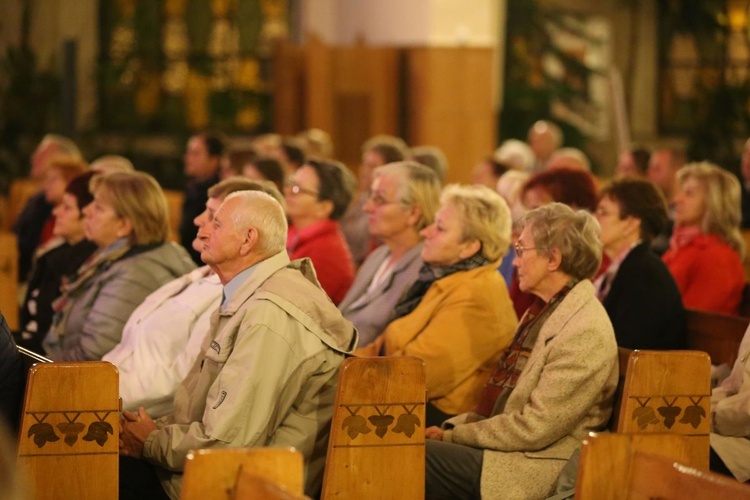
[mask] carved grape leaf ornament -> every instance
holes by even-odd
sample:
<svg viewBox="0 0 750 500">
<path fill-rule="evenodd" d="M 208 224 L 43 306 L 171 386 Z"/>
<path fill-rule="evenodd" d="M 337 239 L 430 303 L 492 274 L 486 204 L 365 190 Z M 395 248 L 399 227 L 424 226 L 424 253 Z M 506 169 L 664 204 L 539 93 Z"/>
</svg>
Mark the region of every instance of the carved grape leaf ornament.
<svg viewBox="0 0 750 500">
<path fill-rule="evenodd" d="M 703 398 L 698 396 L 697 400 L 692 397 L 689 398 L 693 404 L 685 408 L 682 419 L 681 418 L 680 423 L 689 424 L 695 429 L 697 429 L 702 419 L 706 417 L 706 412 L 704 408 L 700 406 L 700 403 Z"/>
<path fill-rule="evenodd" d="M 653 408 L 646 406 L 650 400 L 650 398 L 648 398 L 643 401 L 639 398 L 635 398 L 640 407 L 633 409 L 632 417 L 642 431 L 650 424 L 658 423 L 659 421 Z"/>
<path fill-rule="evenodd" d="M 346 407 L 350 414 L 342 422 L 342 429 L 346 429 L 347 433 L 351 439 L 355 439 L 360 434 L 367 434 L 372 431 L 368 426 L 364 417 L 356 414 L 359 412 L 360 408 L 353 409 Z"/>
</svg>

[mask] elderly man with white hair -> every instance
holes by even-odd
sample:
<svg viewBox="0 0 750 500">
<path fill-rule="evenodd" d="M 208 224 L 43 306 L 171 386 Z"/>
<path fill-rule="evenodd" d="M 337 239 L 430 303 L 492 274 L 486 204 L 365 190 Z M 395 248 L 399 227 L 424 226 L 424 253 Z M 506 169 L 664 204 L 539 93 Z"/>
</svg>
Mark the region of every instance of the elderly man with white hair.
<svg viewBox="0 0 750 500">
<path fill-rule="evenodd" d="M 197 236 L 204 241 L 201 257 L 217 274 L 223 286 L 223 299 L 211 322 L 212 328 L 203 345 L 203 351 L 175 395 L 174 412 L 155 421 L 141 407 L 137 413 L 124 412 L 120 440 L 120 498 L 178 498 L 185 460 L 189 450 L 225 447 L 294 447 L 303 454 L 306 474 L 305 489 L 307 495 L 317 495 L 321 482 L 339 367 L 346 354 L 351 352 L 357 341 L 357 333 L 352 324 L 343 318 L 317 282 L 309 259 L 290 262 L 285 250 L 287 223 L 281 204 L 265 193 L 240 191 L 227 196 L 209 224 L 202 226 Z"/>
</svg>

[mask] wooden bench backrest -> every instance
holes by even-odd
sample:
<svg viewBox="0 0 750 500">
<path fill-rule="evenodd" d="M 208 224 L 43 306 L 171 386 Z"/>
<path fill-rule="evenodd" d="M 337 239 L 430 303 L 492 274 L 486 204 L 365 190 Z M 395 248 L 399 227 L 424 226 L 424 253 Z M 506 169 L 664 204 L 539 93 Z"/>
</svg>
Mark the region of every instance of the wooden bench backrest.
<svg viewBox="0 0 750 500">
<path fill-rule="evenodd" d="M 675 433 L 690 436 L 691 458 L 687 463 L 692 466 L 708 468 L 710 415 L 711 371 L 710 358 L 706 353 L 697 351 L 647 351 L 635 350 L 629 357 L 617 430 L 622 433 Z"/>
<path fill-rule="evenodd" d="M 631 461 L 634 451 L 645 451 L 655 453 L 675 460 L 684 462 L 688 460 L 690 451 L 687 436 L 666 433 L 652 434 L 639 434 L 592 433 L 584 440 L 577 474 L 575 500 L 614 500 L 623 498 L 630 475 Z"/>
<path fill-rule="evenodd" d="M 184 202 L 184 194 L 182 191 L 172 190 L 163 190 L 167 203 L 170 227 L 169 240 L 179 243 L 179 229 L 182 218 L 182 210 Z"/>
<path fill-rule="evenodd" d="M 649 500 L 653 499 L 668 500 L 698 499 L 737 500 L 750 500 L 750 486 L 740 483 L 732 478 L 713 473 L 706 470 L 699 470 L 667 458 L 650 453 L 640 452 L 635 452 L 632 461 L 630 479 L 628 489 L 627 500 Z"/>
<path fill-rule="evenodd" d="M 82 362 L 78 363 L 45 363 L 32 366 L 28 375 L 18 449 L 18 464 L 20 473 L 24 476 L 30 498 L 43 499 L 90 499 L 117 498 L 118 486 L 119 386 L 117 369 L 108 362 Z"/>
<path fill-rule="evenodd" d="M 376 499 L 385 498 L 424 499 L 425 448 L 424 443 L 426 390 L 424 361 L 411 357 L 385 357 L 381 358 L 349 358 L 342 364 L 330 435 L 323 488 L 322 499 Z"/>
<path fill-rule="evenodd" d="M 630 356 L 633 350 L 627 348 L 619 347 L 618 350 L 618 361 L 619 365 L 618 384 L 615 393 L 613 411 L 608 426 L 608 430 L 615 432 L 619 421 L 619 416 L 621 411 L 622 401 L 622 396 L 626 377 L 628 362 Z"/>
<path fill-rule="evenodd" d="M 273 448 L 224 448 L 216 449 L 193 450 L 187 457 L 180 496 L 181 500 L 228 500 L 237 496 L 238 482 L 245 470 L 278 486 L 280 490 L 292 495 L 303 496 L 303 456 L 293 449 Z M 258 485 L 252 478 L 244 478 L 243 482 L 253 484 L 244 484 L 243 491 Z"/>
<path fill-rule="evenodd" d="M 41 189 L 41 184 L 35 182 L 27 178 L 17 178 L 11 184 L 8 198 L 7 211 L 3 229 L 8 230 L 12 228 L 20 214 L 28 202 L 28 199 Z"/>
<path fill-rule="evenodd" d="M 688 348 L 706 352 L 710 355 L 712 363 L 716 364 L 727 363 L 731 368 L 737 357 L 741 341 L 750 323 L 750 318 L 720 314 L 687 309 Z"/>
<path fill-rule="evenodd" d="M 17 239 L 14 233 L 4 231 L 0 231 L 0 310 L 5 318 L 10 328 L 15 331 L 19 329 L 18 300 L 18 256 Z"/>
</svg>

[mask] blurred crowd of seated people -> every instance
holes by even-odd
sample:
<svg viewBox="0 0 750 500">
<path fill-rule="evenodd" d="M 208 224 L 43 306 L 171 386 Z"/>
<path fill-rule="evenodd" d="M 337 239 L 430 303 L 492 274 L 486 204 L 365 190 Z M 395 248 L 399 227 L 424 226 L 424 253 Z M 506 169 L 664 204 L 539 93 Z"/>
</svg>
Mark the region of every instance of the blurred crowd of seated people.
<svg viewBox="0 0 750 500">
<path fill-rule="evenodd" d="M 262 446 L 285 440 L 280 426 L 268 431 L 267 440 L 254 439 L 249 430 L 227 440 L 201 432 L 226 432 L 238 402 L 275 394 L 275 425 L 281 426 L 298 411 L 311 411 L 317 424 L 300 428 L 325 441 L 338 365 L 345 355 L 419 357 L 426 363 L 427 494 L 432 498 L 542 498 L 551 492 L 557 475 L 587 432 L 603 429 L 611 413 L 617 376 L 617 349 L 683 349 L 687 347 L 686 308 L 733 315 L 740 314 L 745 287 L 743 227 L 750 227 L 750 140 L 746 143 L 740 168 L 743 180 L 707 160 L 688 163 L 680 150 L 637 147 L 619 153 L 611 175 L 596 177 L 584 151 L 567 146 L 561 128 L 549 120 L 532 125 L 525 140 L 508 139 L 495 151 L 450 168 L 445 154 L 436 145 L 409 146 L 402 138 L 380 134 L 363 142 L 359 166 L 338 162 L 329 134 L 315 128 L 289 138 L 270 133 L 239 142 L 211 130 L 194 134 L 185 144 L 183 204 L 176 220 L 158 181 L 122 156 L 107 155 L 87 163 L 74 141 L 56 134 L 43 137 L 32 157 L 29 179 L 36 187 L 15 221 L 23 295 L 18 332 L 0 322 L 3 391 L 0 410 L 14 427 L 22 392 L 16 343 L 57 361 L 109 360 L 119 368 L 126 430 L 122 454 L 133 459 L 145 453 L 151 465 L 129 460 L 125 474 L 149 476 L 143 486 L 167 498 L 178 494 L 183 456 L 158 457 L 160 447 L 177 446 L 180 434 L 194 446 Z M 745 380 L 747 354 L 715 393 L 712 466 L 745 482 L 750 475 L 726 450 L 745 450 L 729 437 L 748 439 Z M 257 353 L 284 363 L 301 363 L 302 351 L 324 364 L 303 372 L 311 379 L 326 374 L 317 388 L 289 373 L 263 372 L 253 365 Z M 320 442 L 306 451 L 308 496 L 320 492 Z M 247 366 L 247 380 L 236 379 L 235 366 Z M 465 171 L 467 184 L 447 182 Z M 281 387 L 294 378 L 292 394 Z M 243 392 L 236 401 L 227 387 Z"/>
</svg>

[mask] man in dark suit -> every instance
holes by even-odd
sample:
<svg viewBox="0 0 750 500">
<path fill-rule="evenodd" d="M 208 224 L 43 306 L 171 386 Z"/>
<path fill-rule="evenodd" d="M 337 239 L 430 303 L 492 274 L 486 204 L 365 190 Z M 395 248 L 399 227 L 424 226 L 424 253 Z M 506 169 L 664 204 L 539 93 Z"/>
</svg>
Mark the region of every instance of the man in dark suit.
<svg viewBox="0 0 750 500">
<path fill-rule="evenodd" d="M 192 243 L 196 236 L 197 230 L 192 220 L 204 211 L 207 198 L 207 189 L 219 181 L 219 169 L 221 158 L 225 148 L 224 140 L 217 134 L 206 132 L 190 137 L 184 159 L 184 170 L 188 179 L 182 211 L 182 218 L 179 229 L 180 241 L 196 264 L 203 265 L 199 253 L 192 248 Z"/>
</svg>

